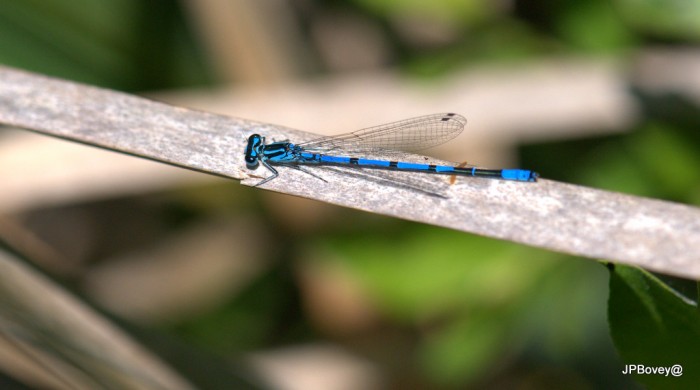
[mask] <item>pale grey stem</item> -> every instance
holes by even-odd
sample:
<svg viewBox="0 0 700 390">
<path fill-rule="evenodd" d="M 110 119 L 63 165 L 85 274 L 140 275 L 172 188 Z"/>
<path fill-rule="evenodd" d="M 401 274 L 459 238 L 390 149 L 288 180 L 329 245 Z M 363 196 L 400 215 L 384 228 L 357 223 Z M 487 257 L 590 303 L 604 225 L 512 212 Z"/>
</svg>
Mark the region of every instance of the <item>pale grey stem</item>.
<svg viewBox="0 0 700 390">
<path fill-rule="evenodd" d="M 577 255 L 635 265 L 656 271 L 688 278 L 700 279 L 700 210 L 686 205 L 632 196 L 546 180 L 535 183 L 522 183 L 461 177 L 454 186 L 448 186 L 446 197 L 438 197 L 404 188 L 331 171 L 324 172 L 325 182 L 305 173 L 280 167 L 280 177 L 266 184 L 262 188 L 353 208 Z M 259 133 L 271 139 L 305 141 L 314 135 L 282 127 L 175 107 L 129 95 L 0 67 L 0 122 L 46 134 L 208 173 L 242 180 L 245 185 L 256 184 L 260 178 L 247 179 L 252 175 L 264 176 L 268 174 L 262 167 L 253 173 L 245 168 L 243 153 L 246 138 L 252 133 Z M 435 182 L 437 187 L 445 187 L 446 177 L 436 175 L 427 179 Z"/>
</svg>

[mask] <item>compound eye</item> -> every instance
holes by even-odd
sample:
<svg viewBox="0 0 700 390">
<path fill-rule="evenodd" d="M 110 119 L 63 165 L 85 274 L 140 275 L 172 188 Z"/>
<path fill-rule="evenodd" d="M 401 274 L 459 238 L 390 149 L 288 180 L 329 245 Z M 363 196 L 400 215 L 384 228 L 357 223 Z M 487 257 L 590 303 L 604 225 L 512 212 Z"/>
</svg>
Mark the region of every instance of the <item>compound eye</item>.
<svg viewBox="0 0 700 390">
<path fill-rule="evenodd" d="M 259 162 L 257 158 L 250 156 L 246 156 L 245 159 L 247 168 L 252 170 L 256 169 L 259 165 Z"/>
</svg>

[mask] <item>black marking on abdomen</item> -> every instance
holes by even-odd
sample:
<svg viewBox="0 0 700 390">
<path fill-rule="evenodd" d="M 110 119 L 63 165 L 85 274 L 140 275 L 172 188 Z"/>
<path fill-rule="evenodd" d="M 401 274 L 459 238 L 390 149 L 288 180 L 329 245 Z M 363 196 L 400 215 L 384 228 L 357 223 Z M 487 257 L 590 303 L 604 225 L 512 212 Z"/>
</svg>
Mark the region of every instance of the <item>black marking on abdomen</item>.
<svg viewBox="0 0 700 390">
<path fill-rule="evenodd" d="M 472 175 L 473 171 L 473 168 L 471 167 L 462 167 L 456 166 L 458 167 L 454 167 L 454 173 L 456 173 L 468 175 Z"/>
<path fill-rule="evenodd" d="M 351 164 L 358 165 L 358 160 L 360 159 L 356 158 L 350 158 L 349 163 Z"/>
</svg>

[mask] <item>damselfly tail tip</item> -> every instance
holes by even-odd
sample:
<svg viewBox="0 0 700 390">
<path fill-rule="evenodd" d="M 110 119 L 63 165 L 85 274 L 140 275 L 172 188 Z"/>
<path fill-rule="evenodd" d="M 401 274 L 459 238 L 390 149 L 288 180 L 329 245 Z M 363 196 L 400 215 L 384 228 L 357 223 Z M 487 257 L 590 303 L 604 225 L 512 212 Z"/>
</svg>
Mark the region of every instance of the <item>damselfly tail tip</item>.
<svg viewBox="0 0 700 390">
<path fill-rule="evenodd" d="M 500 178 L 507 180 L 511 180 L 525 182 L 536 182 L 539 175 L 537 172 L 527 170 L 519 169 L 505 169 L 497 172 L 500 172 Z"/>
</svg>

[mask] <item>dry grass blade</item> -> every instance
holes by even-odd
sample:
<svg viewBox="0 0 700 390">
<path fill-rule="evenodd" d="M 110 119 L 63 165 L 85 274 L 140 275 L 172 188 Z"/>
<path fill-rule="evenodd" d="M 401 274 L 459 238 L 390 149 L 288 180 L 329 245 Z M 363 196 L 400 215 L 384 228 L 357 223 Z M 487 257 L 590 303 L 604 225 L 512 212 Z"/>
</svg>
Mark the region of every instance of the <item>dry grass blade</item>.
<svg viewBox="0 0 700 390">
<path fill-rule="evenodd" d="M 93 388 L 168 389 L 188 389 L 192 387 L 189 383 L 164 365 L 160 360 L 143 349 L 136 343 L 97 314 L 48 280 L 6 253 L 0 251 L 0 352 L 0 366 L 20 377 L 25 383 L 41 388 L 87 389 Z"/>
<path fill-rule="evenodd" d="M 448 196 L 444 198 L 331 172 L 325 174 L 326 183 L 302 172 L 281 168 L 279 178 L 265 185 L 266 189 L 323 201 L 348 207 L 598 259 L 617 261 L 687 278 L 700 278 L 700 210 L 689 206 L 631 196 L 545 180 L 534 184 L 462 178 L 448 190 Z M 0 122 L 46 134 L 217 175 L 244 180 L 243 184 L 256 184 L 260 178 L 245 180 L 254 173 L 246 170 L 242 156 L 246 137 L 254 132 L 265 135 L 268 139 L 305 141 L 315 137 L 300 131 L 175 107 L 124 94 L 48 78 L 7 68 L 0 68 Z M 435 182 L 444 184 L 446 177 L 431 177 Z M 255 174 L 265 174 L 260 168 Z"/>
</svg>

